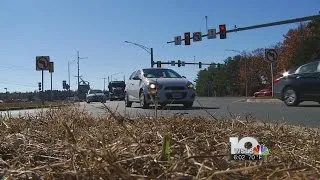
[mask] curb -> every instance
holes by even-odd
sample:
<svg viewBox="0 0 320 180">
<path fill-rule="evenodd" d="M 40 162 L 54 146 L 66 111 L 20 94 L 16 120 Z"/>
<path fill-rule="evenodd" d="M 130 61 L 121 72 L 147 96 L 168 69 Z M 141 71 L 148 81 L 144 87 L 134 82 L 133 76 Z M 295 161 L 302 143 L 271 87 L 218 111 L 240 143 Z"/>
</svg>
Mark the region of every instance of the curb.
<svg viewBox="0 0 320 180">
<path fill-rule="evenodd" d="M 252 103 L 257 102 L 272 103 L 282 103 L 282 101 L 278 99 L 247 99 L 246 102 L 254 102 Z"/>
</svg>

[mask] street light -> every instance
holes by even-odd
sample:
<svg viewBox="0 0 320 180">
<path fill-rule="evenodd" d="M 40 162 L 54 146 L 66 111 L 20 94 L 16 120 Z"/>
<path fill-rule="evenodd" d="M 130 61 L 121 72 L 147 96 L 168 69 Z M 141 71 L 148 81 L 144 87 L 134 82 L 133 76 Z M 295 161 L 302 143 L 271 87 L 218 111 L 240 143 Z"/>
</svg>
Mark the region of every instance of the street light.
<svg viewBox="0 0 320 180">
<path fill-rule="evenodd" d="M 139 44 L 132 42 L 128 41 L 124 41 L 125 43 L 132 44 L 141 48 L 148 52 L 151 56 L 151 65 L 152 69 L 154 65 L 154 61 L 153 58 L 154 60 L 153 53 L 153 48 L 149 48 L 140 44 Z"/>
<path fill-rule="evenodd" d="M 246 97 L 248 97 L 248 87 L 247 74 L 247 70 L 246 63 L 247 65 L 246 60 L 246 58 L 244 58 L 245 66 L 245 84 L 246 88 L 245 86 L 246 90 Z M 243 53 L 237 50 L 230 49 L 226 49 L 226 51 L 231 51 L 241 54 L 239 55 L 243 54 Z M 242 59 L 242 56 L 241 57 Z"/>
</svg>

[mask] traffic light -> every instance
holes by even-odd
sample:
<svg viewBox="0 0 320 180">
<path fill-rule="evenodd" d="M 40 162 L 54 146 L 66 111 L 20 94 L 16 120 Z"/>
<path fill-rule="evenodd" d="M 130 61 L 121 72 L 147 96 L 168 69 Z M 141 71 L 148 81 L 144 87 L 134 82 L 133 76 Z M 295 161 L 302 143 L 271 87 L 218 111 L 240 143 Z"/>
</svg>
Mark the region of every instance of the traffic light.
<svg viewBox="0 0 320 180">
<path fill-rule="evenodd" d="M 41 87 L 41 82 L 38 82 L 38 88 L 40 92 L 42 88 Z"/>
<path fill-rule="evenodd" d="M 220 39 L 226 39 L 226 25 L 224 24 L 220 25 L 219 24 L 219 29 Z"/>
<path fill-rule="evenodd" d="M 202 66 L 202 62 L 199 62 L 199 67 L 201 70 Z"/>
<path fill-rule="evenodd" d="M 62 82 L 63 89 L 66 89 L 66 81 L 64 79 Z"/>
<path fill-rule="evenodd" d="M 161 61 L 157 61 L 157 67 L 161 68 Z"/>
<path fill-rule="evenodd" d="M 181 62 L 182 61 L 178 60 L 178 67 L 181 67 Z"/>
<path fill-rule="evenodd" d="M 185 34 L 184 32 L 185 45 L 190 45 L 191 44 L 190 41 L 190 32 L 186 32 Z"/>
</svg>

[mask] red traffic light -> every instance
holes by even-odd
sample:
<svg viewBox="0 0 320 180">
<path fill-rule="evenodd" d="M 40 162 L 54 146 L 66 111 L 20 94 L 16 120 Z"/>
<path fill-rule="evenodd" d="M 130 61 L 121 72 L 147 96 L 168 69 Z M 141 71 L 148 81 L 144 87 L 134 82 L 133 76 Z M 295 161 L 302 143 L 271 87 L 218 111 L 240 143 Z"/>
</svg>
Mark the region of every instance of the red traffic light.
<svg viewBox="0 0 320 180">
<path fill-rule="evenodd" d="M 226 25 L 224 24 L 220 25 L 219 24 L 219 29 L 220 39 L 226 39 Z"/>
<path fill-rule="evenodd" d="M 184 32 L 185 45 L 190 45 L 190 32 L 186 32 L 185 34 Z"/>
</svg>

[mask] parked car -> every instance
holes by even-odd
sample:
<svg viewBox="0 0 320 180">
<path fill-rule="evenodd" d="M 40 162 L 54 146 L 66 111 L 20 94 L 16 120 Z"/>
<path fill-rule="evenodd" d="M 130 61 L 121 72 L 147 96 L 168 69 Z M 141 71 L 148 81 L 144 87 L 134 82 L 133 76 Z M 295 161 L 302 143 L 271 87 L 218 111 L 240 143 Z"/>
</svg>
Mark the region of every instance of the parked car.
<svg viewBox="0 0 320 180">
<path fill-rule="evenodd" d="M 259 91 L 254 93 L 254 97 L 261 97 L 272 96 L 272 87 L 270 87 L 272 86 L 268 87 Z"/>
<path fill-rule="evenodd" d="M 179 74 L 172 69 L 160 68 L 147 68 L 145 69 L 140 69 L 133 72 L 126 84 L 125 93 L 125 103 L 127 107 L 131 107 L 133 102 L 138 102 L 142 108 L 148 108 L 150 104 L 154 104 L 151 98 L 154 98 L 153 94 L 150 94 L 150 91 L 157 91 L 158 103 L 162 106 L 169 104 L 183 104 L 187 108 L 192 107 L 195 99 L 195 92 L 194 85 L 184 77 Z"/>
<path fill-rule="evenodd" d="M 86 101 L 87 103 L 94 102 L 101 102 L 105 103 L 106 101 L 106 97 L 102 90 L 96 90 L 90 89 L 86 95 Z"/>
<path fill-rule="evenodd" d="M 274 96 L 283 101 L 286 105 L 291 106 L 295 106 L 304 101 L 311 101 L 320 102 L 320 60 L 302 65 L 296 69 L 295 73 L 289 73 L 275 80 L 274 85 Z"/>
</svg>

